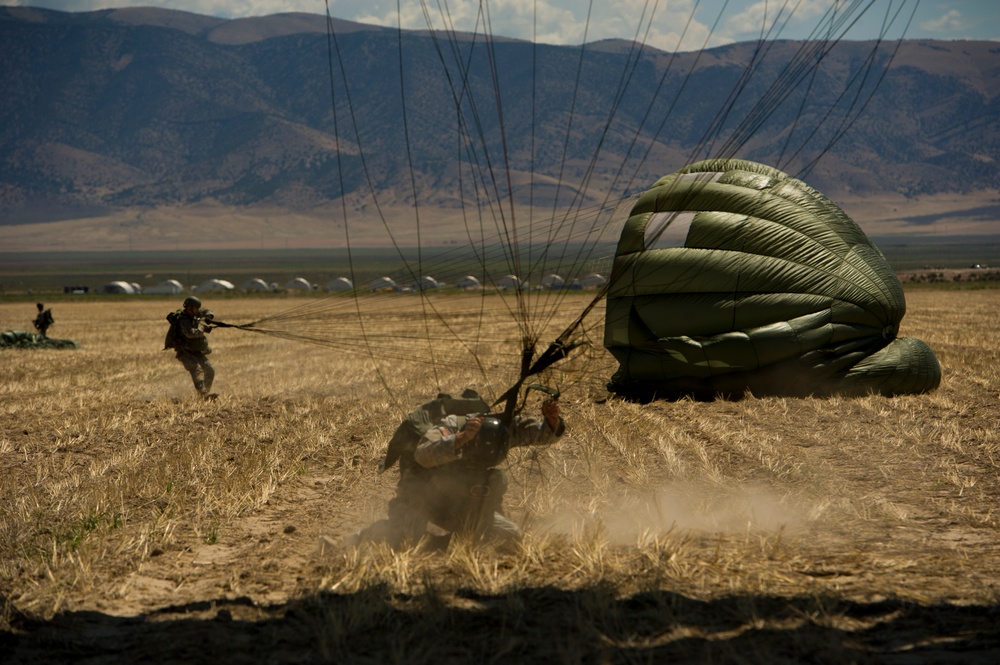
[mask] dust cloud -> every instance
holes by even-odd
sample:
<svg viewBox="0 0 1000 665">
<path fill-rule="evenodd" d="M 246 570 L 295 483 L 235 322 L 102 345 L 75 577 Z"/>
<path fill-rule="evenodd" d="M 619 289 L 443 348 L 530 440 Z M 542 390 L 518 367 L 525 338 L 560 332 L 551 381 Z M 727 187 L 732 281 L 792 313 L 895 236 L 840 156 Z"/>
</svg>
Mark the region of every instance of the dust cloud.
<svg viewBox="0 0 1000 665">
<path fill-rule="evenodd" d="M 781 496 L 769 488 L 750 486 L 735 488 L 690 484 L 674 484 L 638 495 L 631 494 L 609 497 L 587 510 L 567 510 L 545 522 L 541 529 L 550 533 L 579 534 L 599 526 L 610 544 L 630 545 L 640 540 L 668 533 L 733 534 L 791 533 L 804 528 L 808 520 L 808 506 L 797 504 L 795 497 Z"/>
</svg>

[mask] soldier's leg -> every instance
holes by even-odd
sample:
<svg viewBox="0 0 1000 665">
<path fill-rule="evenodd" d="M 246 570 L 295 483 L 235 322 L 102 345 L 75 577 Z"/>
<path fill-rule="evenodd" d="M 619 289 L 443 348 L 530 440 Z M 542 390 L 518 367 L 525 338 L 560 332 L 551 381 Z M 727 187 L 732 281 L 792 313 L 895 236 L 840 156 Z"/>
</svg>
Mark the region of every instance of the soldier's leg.
<svg viewBox="0 0 1000 665">
<path fill-rule="evenodd" d="M 191 376 L 195 389 L 202 395 L 206 394 L 204 375 L 201 365 L 195 355 L 189 352 L 183 351 L 177 352 L 177 357 Z"/>
<path fill-rule="evenodd" d="M 478 522 L 477 534 L 482 538 L 506 540 L 519 537 L 519 531 L 516 525 L 501 514 L 503 498 L 507 488 L 507 481 L 502 469 L 490 469 L 487 477 L 486 494 L 482 501 Z"/>
<path fill-rule="evenodd" d="M 428 525 L 428 517 L 418 502 L 405 497 L 398 496 L 390 500 L 388 508 L 388 519 L 379 521 L 364 530 L 362 540 L 373 540 L 387 543 L 391 547 L 395 549 L 417 544 L 424 535 Z"/>
<path fill-rule="evenodd" d="M 487 531 L 486 536 L 488 539 L 496 541 L 500 546 L 513 545 L 520 541 L 521 533 L 518 527 L 515 523 L 498 512 L 494 512 L 492 523 Z"/>
<path fill-rule="evenodd" d="M 205 393 L 211 392 L 215 374 L 214 369 L 207 357 L 203 355 L 201 359 L 202 370 L 204 378 Z"/>
</svg>

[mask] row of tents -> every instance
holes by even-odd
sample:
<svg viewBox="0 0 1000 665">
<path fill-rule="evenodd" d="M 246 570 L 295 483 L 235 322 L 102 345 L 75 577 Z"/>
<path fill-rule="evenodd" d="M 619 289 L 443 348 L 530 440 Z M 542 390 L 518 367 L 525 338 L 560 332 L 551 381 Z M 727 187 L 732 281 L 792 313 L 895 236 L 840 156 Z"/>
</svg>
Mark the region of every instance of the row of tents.
<svg viewBox="0 0 1000 665">
<path fill-rule="evenodd" d="M 208 279 L 189 289 L 176 279 L 166 280 L 154 286 L 144 288 L 136 283 L 115 280 L 99 288 L 97 293 L 112 294 L 156 294 L 167 295 L 194 292 L 202 293 L 236 291 L 253 292 L 270 292 L 319 291 L 321 287 L 302 277 L 297 277 L 286 282 L 283 287 L 276 283 L 257 278 L 247 280 L 238 289 L 231 281 L 220 279 Z M 367 290 L 373 292 L 406 291 L 423 291 L 448 287 L 466 290 L 484 289 L 482 281 L 474 276 L 468 275 L 456 280 L 453 286 L 429 276 L 423 276 L 409 285 L 401 284 L 387 275 L 368 282 Z M 538 288 L 551 290 L 564 289 L 599 289 L 608 279 L 596 273 L 569 281 L 556 274 L 548 274 L 540 280 Z M 530 283 L 511 274 L 487 283 L 486 287 L 502 290 L 531 289 Z M 351 280 L 345 277 L 338 277 L 327 282 L 321 289 L 328 292 L 347 292 L 355 289 Z"/>
</svg>

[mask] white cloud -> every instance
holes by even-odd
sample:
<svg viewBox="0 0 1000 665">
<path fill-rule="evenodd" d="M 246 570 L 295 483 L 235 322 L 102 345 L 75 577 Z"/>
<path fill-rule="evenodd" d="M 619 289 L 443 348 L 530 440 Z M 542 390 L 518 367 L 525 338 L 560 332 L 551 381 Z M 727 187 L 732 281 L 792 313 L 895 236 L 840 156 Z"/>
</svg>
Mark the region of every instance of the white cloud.
<svg viewBox="0 0 1000 665">
<path fill-rule="evenodd" d="M 393 27 L 401 23 L 405 29 L 427 29 L 426 10 L 434 29 L 451 28 L 482 33 L 484 29 L 481 8 L 487 9 L 491 34 L 565 45 L 611 38 L 636 39 L 663 50 L 690 50 L 755 39 L 776 24 L 782 31 L 772 30 L 769 36 L 793 39 L 809 38 L 820 24 L 826 24 L 830 12 L 867 11 L 856 23 L 847 37 L 854 39 L 873 38 L 882 30 L 887 16 L 901 9 L 897 22 L 904 25 L 912 7 L 918 7 L 922 36 L 945 36 L 949 38 L 989 38 L 996 30 L 996 0 L 950 0 L 945 9 L 911 3 L 859 3 L 848 0 L 624 0 L 468 0 L 400 0 L 400 10 L 397 14 L 397 0 L 328 0 L 333 17 Z M 65 11 L 84 11 L 131 6 L 151 6 L 230 18 L 289 12 L 325 13 L 325 0 L 5 0 L 15 5 L 36 6 Z"/>
<path fill-rule="evenodd" d="M 922 22 L 920 26 L 923 31 L 934 32 L 956 33 L 965 30 L 967 26 L 961 14 L 958 10 L 953 9 L 936 18 Z"/>
</svg>

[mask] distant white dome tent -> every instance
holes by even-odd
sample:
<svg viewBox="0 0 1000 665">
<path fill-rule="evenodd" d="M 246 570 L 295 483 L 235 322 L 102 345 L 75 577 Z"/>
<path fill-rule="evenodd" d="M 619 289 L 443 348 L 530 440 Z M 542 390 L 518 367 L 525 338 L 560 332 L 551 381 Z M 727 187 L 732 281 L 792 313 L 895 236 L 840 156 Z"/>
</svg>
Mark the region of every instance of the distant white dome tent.
<svg viewBox="0 0 1000 665">
<path fill-rule="evenodd" d="M 131 283 L 122 281 L 114 281 L 102 286 L 98 291 L 98 293 L 107 294 L 124 294 L 133 295 L 137 293 L 134 287 Z"/>
<path fill-rule="evenodd" d="M 561 289 L 565 284 L 565 280 L 557 274 L 550 274 L 543 277 L 540 284 L 542 288 L 549 289 Z"/>
<path fill-rule="evenodd" d="M 325 287 L 327 291 L 334 292 L 340 292 L 353 290 L 353 284 L 347 277 L 338 277 L 328 282 Z"/>
<path fill-rule="evenodd" d="M 172 295 L 182 293 L 184 289 L 183 285 L 177 280 L 170 279 L 144 290 L 144 294 L 152 294 L 156 295 L 161 294 L 170 294 Z"/>
<path fill-rule="evenodd" d="M 313 288 L 312 284 L 306 279 L 301 277 L 290 279 L 285 285 L 285 289 L 290 291 L 294 290 L 311 291 Z"/>
<path fill-rule="evenodd" d="M 243 283 L 241 287 L 244 291 L 262 292 L 273 291 L 272 287 L 262 279 L 258 278 L 253 278 Z"/>
<path fill-rule="evenodd" d="M 501 278 L 496 281 L 496 288 L 504 290 L 522 288 L 521 279 L 514 275 L 508 275 Z"/>
<path fill-rule="evenodd" d="M 133 288 L 134 293 L 139 294 L 143 292 L 142 286 L 138 283 L 136 282 L 132 282 L 130 283 Z"/>
<path fill-rule="evenodd" d="M 395 289 L 397 285 L 395 281 L 387 276 L 383 276 L 371 281 L 368 286 L 370 291 L 378 291 Z"/>
<path fill-rule="evenodd" d="M 481 288 L 481 283 L 475 276 L 467 275 L 457 280 L 455 286 L 460 289 L 466 289 L 468 290 Z"/>
<path fill-rule="evenodd" d="M 235 289 L 234 285 L 230 282 L 226 280 L 216 279 L 209 279 L 199 284 L 196 290 L 201 293 L 212 292 L 231 291 Z"/>
<path fill-rule="evenodd" d="M 430 290 L 438 288 L 440 284 L 437 280 L 429 276 L 421 276 L 416 282 L 413 287 L 414 290 L 424 291 L 425 290 Z"/>
<path fill-rule="evenodd" d="M 607 282 L 607 278 L 597 273 L 592 273 L 580 279 L 579 282 L 582 288 L 600 288 Z"/>
</svg>

